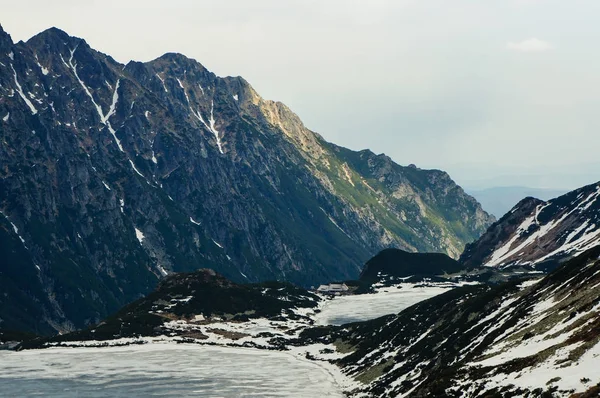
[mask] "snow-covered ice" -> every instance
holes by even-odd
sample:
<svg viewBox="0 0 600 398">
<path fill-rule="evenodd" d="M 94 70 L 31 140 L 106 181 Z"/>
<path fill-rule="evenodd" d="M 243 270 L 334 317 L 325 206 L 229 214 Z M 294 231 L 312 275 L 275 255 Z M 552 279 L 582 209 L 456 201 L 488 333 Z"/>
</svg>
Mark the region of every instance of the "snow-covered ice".
<svg viewBox="0 0 600 398">
<path fill-rule="evenodd" d="M 316 315 L 316 324 L 323 325 L 340 325 L 345 323 L 362 321 L 372 319 L 391 314 L 396 314 L 409 307 L 417 303 L 442 293 L 449 291 L 448 287 L 436 286 L 428 286 L 416 285 L 408 283 L 403 283 L 396 286 L 382 289 L 374 294 L 339 296 L 327 301 L 322 307 L 320 313 Z"/>
<path fill-rule="evenodd" d="M 241 348 L 231 348 L 170 343 L 156 343 L 123 347 L 97 348 L 56 348 L 18 352 L 0 351 L 0 380 L 3 396 L 29 396 L 41 394 L 52 397 L 161 396 L 229 397 L 250 396 L 273 397 L 343 397 L 335 375 L 328 365 L 305 360 L 299 354 Z"/>
</svg>

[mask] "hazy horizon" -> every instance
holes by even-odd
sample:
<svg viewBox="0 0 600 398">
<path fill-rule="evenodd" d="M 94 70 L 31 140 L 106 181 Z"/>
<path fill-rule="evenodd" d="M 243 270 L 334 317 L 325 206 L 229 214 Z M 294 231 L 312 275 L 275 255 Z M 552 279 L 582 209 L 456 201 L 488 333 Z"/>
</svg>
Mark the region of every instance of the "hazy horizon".
<svg viewBox="0 0 600 398">
<path fill-rule="evenodd" d="M 84 39 L 93 47 L 124 63 L 130 60 L 148 61 L 168 52 L 178 52 L 195 59 L 218 75 L 242 75 L 265 98 L 282 101 L 301 117 L 306 126 L 333 142 L 357 150 L 366 148 L 388 155 L 399 164 L 446 170 L 459 184 L 472 189 L 518 185 L 538 188 L 571 189 L 600 180 L 600 162 L 595 162 L 600 120 L 594 115 L 600 100 L 597 90 L 600 56 L 595 56 L 599 31 L 600 4 L 589 0 L 576 0 L 570 3 L 548 0 L 508 0 L 500 4 L 474 4 L 465 0 L 448 3 L 409 0 L 345 1 L 339 0 L 279 2 L 264 0 L 247 3 L 240 0 L 150 2 L 126 1 L 83 4 L 71 0 L 49 3 L 36 0 L 4 7 L 0 23 L 15 41 L 24 40 L 52 26 Z"/>
</svg>

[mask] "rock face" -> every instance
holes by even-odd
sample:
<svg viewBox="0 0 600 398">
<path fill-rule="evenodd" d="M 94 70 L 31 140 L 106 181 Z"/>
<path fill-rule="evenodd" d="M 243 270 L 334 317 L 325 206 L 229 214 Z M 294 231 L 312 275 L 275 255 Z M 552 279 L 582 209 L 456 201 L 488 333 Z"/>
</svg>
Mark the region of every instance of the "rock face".
<svg viewBox="0 0 600 398">
<path fill-rule="evenodd" d="M 542 270 L 554 267 L 560 262 L 599 244 L 600 242 L 600 182 L 573 191 L 546 202 L 532 198 L 525 198 L 497 222 L 493 224 L 479 240 L 467 246 L 459 261 L 467 268 L 482 266 L 504 269 L 517 267 Z"/>
<path fill-rule="evenodd" d="M 363 263 L 374 253 L 390 245 L 412 251 L 437 251 L 458 257 L 466 243 L 478 237 L 494 220 L 444 172 L 399 166 L 385 156 L 366 151 L 355 152 L 330 144 L 308 129 L 285 105 L 262 99 L 242 77 L 217 77 L 197 62 L 179 54 L 168 54 L 148 63 L 133 62 L 123 65 L 89 47 L 85 41 L 53 28 L 16 45 L 0 28 L 0 245 L 3 257 L 0 281 L 5 293 L 0 299 L 0 326 L 41 332 L 66 331 L 93 323 L 151 290 L 166 274 L 211 267 L 234 281 L 285 280 L 306 286 L 328 280 L 356 278 Z"/>
</svg>

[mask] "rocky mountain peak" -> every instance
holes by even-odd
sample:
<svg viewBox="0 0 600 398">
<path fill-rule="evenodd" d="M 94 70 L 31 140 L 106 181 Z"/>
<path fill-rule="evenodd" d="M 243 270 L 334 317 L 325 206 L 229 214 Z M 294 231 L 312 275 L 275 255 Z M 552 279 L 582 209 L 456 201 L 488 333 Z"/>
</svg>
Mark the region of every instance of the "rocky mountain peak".
<svg viewBox="0 0 600 398">
<path fill-rule="evenodd" d="M 85 40 L 77 37 L 71 36 L 64 31 L 55 27 L 51 27 L 30 38 L 25 44 L 25 47 L 40 55 L 45 54 L 61 54 L 68 59 L 72 50 L 76 49 L 84 52 L 91 49 Z"/>
<path fill-rule="evenodd" d="M 0 52 L 4 53 L 5 52 L 10 51 L 10 47 L 12 47 L 13 43 L 11 36 L 6 32 L 4 30 L 1 24 L 0 27 Z"/>
<path fill-rule="evenodd" d="M 551 200 L 545 201 L 530 197 L 523 199 L 508 213 L 490 227 L 480 239 L 467 246 L 460 260 L 468 268 L 474 268 L 482 265 L 501 268 L 518 267 L 548 269 L 556 266 L 558 262 L 578 254 L 600 243 L 600 199 L 600 184 L 596 183 L 581 188 Z"/>
</svg>

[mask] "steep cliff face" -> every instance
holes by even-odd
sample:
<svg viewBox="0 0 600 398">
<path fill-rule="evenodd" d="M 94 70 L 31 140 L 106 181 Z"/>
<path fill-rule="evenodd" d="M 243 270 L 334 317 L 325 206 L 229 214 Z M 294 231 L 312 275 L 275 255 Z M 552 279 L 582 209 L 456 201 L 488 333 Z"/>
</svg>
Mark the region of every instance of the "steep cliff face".
<svg viewBox="0 0 600 398">
<path fill-rule="evenodd" d="M 382 248 L 394 246 L 413 251 L 441 251 L 457 257 L 465 244 L 479 236 L 491 222 L 490 217 L 443 172 L 398 166 L 385 156 L 366 151 L 354 152 L 328 143 L 307 128 L 285 105 L 262 99 L 242 77 L 219 78 L 198 63 L 179 54 L 167 54 L 151 62 L 121 64 L 89 47 L 85 41 L 52 28 L 23 43 L 13 44 L 8 34 L 0 31 L 0 242 L 8 260 L 2 264 L 1 284 L 14 286 L 0 301 L 4 325 L 43 331 L 66 330 L 92 323 L 152 289 L 167 273 L 211 267 L 235 281 L 282 279 L 308 286 L 326 280 L 357 277 L 363 262 Z M 9 310 L 24 296 L 32 311 Z"/>
<path fill-rule="evenodd" d="M 558 263 L 600 244 L 600 183 L 595 183 L 570 192 L 562 196 L 545 202 L 534 198 L 525 198 L 500 220 L 492 225 L 481 238 L 466 247 L 459 261 L 467 268 L 483 266 L 501 269 L 514 268 L 545 269 L 555 267 Z"/>
</svg>

